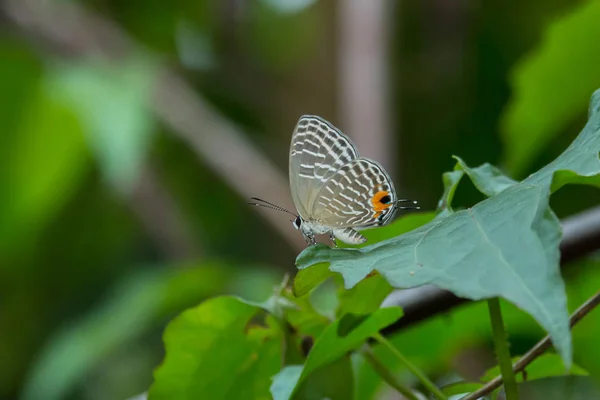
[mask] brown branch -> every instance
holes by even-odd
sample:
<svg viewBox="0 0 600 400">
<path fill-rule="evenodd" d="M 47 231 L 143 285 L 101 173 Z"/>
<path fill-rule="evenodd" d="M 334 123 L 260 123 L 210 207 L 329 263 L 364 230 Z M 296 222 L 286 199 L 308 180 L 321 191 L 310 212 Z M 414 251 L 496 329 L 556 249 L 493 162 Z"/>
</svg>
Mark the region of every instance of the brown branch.
<svg viewBox="0 0 600 400">
<path fill-rule="evenodd" d="M 247 139 L 245 134 L 239 128 L 223 117 L 207 103 L 189 86 L 185 80 L 171 69 L 163 66 L 154 95 L 149 105 L 161 121 L 172 128 L 172 133 L 188 144 L 200 159 L 212 169 L 242 197 L 260 196 L 286 207 L 291 205 L 287 179 L 267 157 Z M 65 2 L 34 0 L 3 0 L 0 6 L 3 16 L 34 42 L 55 52 L 62 52 L 83 57 L 100 56 L 115 62 L 127 55 L 144 49 L 136 43 L 117 25 L 73 2 Z M 253 207 L 259 213 L 297 250 L 305 247 L 302 237 L 292 229 L 287 219 L 275 213 Z"/>
<path fill-rule="evenodd" d="M 513 371 L 515 374 L 524 370 L 530 363 L 543 354 L 546 350 L 552 346 L 552 342 L 550 336 L 548 335 L 541 340 L 530 350 L 513 365 Z M 594 296 L 589 299 L 576 310 L 570 317 L 570 326 L 571 328 L 581 320 L 587 314 L 600 304 L 600 292 L 597 292 Z M 490 393 L 501 386 L 503 382 L 502 376 L 500 375 L 489 381 L 486 385 L 464 397 L 460 400 L 476 400 Z"/>
<path fill-rule="evenodd" d="M 338 46 L 338 103 L 341 123 L 340 128 L 353 139 L 362 155 L 378 160 L 394 176 L 398 176 L 394 159 L 395 147 L 394 139 L 398 135 L 393 135 L 390 128 L 391 120 L 389 109 L 389 86 L 390 76 L 388 68 L 389 62 L 389 30 L 392 13 L 393 2 L 384 1 L 345 0 L 337 2 Z"/>
</svg>

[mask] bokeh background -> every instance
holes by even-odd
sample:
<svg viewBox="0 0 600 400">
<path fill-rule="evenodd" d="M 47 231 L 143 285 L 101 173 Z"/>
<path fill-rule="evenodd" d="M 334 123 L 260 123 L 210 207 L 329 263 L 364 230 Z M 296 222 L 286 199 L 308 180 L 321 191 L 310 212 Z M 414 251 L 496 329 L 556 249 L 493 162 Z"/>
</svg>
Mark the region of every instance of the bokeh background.
<svg viewBox="0 0 600 400">
<path fill-rule="evenodd" d="M 252 195 L 292 208 L 287 179 L 288 146 L 295 123 L 301 114 L 319 114 L 353 137 L 362 155 L 380 160 L 393 177 L 400 196 L 418 200 L 424 210 L 434 210 L 442 191 L 441 173 L 453 169 L 455 154 L 473 166 L 488 161 L 520 179 L 559 155 L 585 124 L 589 97 L 600 85 L 600 2 L 592 0 L 387 1 L 333 0 L 128 0 L 46 1 L 36 0 L 0 0 L 0 399 L 125 399 L 146 390 L 163 355 L 161 333 L 172 316 L 208 297 L 228 293 L 259 300 L 266 298 L 285 273 L 295 273 L 294 257 L 305 244 L 286 216 L 247 205 Z M 444 377 L 454 371 L 475 378 L 493 362 L 485 307 L 473 305 L 396 335 L 394 341 L 433 376 Z M 576 362 L 594 374 L 600 372 L 600 318 L 592 316 L 574 331 Z M 600 285 L 599 263 L 591 259 L 567 270 L 571 308 L 578 305 Z M 562 189 L 551 201 L 560 218 L 600 203 L 598 190 L 575 186 Z M 507 305 L 507 317 L 514 354 L 522 353 L 544 334 L 530 318 Z M 385 395 L 385 386 L 366 371 L 360 396 Z M 466 182 L 457 192 L 456 203 L 466 207 L 482 199 Z M 321 303 L 330 304 L 331 296 L 321 293 Z"/>
</svg>

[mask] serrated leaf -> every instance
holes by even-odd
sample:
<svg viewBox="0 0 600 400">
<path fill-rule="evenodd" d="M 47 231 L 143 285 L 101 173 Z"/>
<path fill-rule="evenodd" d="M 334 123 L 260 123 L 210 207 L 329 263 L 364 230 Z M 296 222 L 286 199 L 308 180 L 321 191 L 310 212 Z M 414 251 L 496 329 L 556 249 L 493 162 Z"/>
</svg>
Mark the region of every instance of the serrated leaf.
<svg viewBox="0 0 600 400">
<path fill-rule="evenodd" d="M 360 346 L 369 338 L 382 329 L 399 319 L 402 315 L 402 311 L 399 307 L 380 308 L 373 313 L 367 315 L 347 314 L 327 327 L 315 342 L 301 371 L 295 366 L 281 371 L 275 379 L 271 389 L 272 394 L 275 389 L 278 394 L 277 400 L 287 400 L 293 398 L 294 394 L 315 371 L 338 360 L 350 351 L 354 350 Z"/>
<path fill-rule="evenodd" d="M 600 37 L 600 2 L 590 1 L 582 3 L 566 16 L 553 22 L 548 28 L 539 47 L 516 66 L 512 74 L 511 83 L 513 90 L 513 98 L 504 115 L 501 128 L 506 146 L 506 163 L 512 173 L 521 173 L 557 133 L 585 110 L 586 100 L 592 91 L 600 85 L 600 76 L 596 67 L 600 64 L 600 54 L 597 50 L 595 40 L 591 39 Z"/>
<path fill-rule="evenodd" d="M 149 392 L 149 399 L 180 399 L 197 398 L 224 399 L 269 399 L 270 378 L 280 369 L 282 358 L 282 333 L 271 326 L 264 327 L 250 324 L 251 319 L 262 309 L 258 306 L 246 303 L 237 298 L 224 296 L 211 299 L 194 308 L 185 311 L 172 321 L 166 329 L 164 339 L 167 353 L 164 362 L 155 372 L 155 380 Z"/>
</svg>

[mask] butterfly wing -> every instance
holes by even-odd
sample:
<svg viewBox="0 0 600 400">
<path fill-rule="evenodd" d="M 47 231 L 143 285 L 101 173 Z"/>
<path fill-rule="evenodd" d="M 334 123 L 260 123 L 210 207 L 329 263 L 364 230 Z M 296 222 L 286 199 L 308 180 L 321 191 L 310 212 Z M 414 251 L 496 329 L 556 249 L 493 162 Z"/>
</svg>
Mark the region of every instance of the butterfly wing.
<svg viewBox="0 0 600 400">
<path fill-rule="evenodd" d="M 370 227 L 385 225 L 392 219 L 396 211 L 396 194 L 390 177 L 380 164 L 367 158 L 357 158 L 347 163 L 329 177 L 317 194 L 311 212 L 314 218 L 322 225 L 337 229 L 342 228 L 351 228 L 364 229 Z"/>
<path fill-rule="evenodd" d="M 352 142 L 342 132 L 327 121 L 317 116 L 306 115 L 300 118 L 295 128 L 290 148 L 289 175 L 292 197 L 297 210 L 301 217 L 305 219 L 313 218 L 313 212 L 317 195 L 332 176 L 336 174 L 338 170 L 351 161 L 358 158 L 358 153 Z"/>
</svg>

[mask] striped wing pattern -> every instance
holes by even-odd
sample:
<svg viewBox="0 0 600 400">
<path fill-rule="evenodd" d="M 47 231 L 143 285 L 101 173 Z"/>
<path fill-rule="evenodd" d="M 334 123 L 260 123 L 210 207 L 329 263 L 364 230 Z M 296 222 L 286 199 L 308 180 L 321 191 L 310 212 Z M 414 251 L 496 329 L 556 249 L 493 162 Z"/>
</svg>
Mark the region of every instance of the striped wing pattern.
<svg viewBox="0 0 600 400">
<path fill-rule="evenodd" d="M 312 217 L 324 225 L 334 228 L 345 228 L 349 227 L 364 228 L 383 225 L 392 219 L 396 209 L 393 205 L 396 201 L 394 188 L 391 179 L 379 163 L 365 158 L 358 158 L 342 166 L 336 173 L 329 177 L 326 183 L 319 191 L 311 213 Z"/>
<path fill-rule="evenodd" d="M 317 116 L 304 116 L 299 119 L 294 132 L 290 149 L 290 156 L 289 171 L 291 191 L 295 205 L 302 218 L 307 219 L 313 218 L 313 210 L 317 207 L 315 201 L 317 196 L 328 180 L 336 174 L 342 167 L 358 157 L 358 152 L 348 137 L 327 121 Z"/>
</svg>

